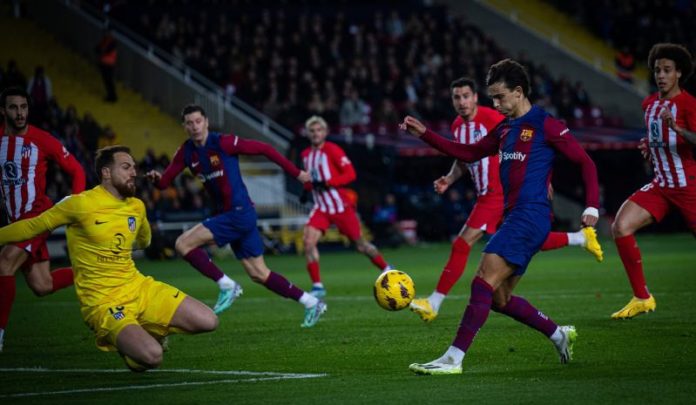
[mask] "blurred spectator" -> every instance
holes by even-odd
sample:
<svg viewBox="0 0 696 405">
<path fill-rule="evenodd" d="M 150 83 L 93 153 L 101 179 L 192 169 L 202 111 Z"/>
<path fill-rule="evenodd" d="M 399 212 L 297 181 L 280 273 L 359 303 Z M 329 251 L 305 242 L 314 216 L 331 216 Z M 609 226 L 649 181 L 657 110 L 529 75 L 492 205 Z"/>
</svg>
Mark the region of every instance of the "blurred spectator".
<svg viewBox="0 0 696 405">
<path fill-rule="evenodd" d="M 40 126 L 47 118 L 49 103 L 53 97 L 51 80 L 45 75 L 43 66 L 38 66 L 36 67 L 34 75 L 28 82 L 27 89 L 32 101 L 31 118 L 33 122 Z"/>
<path fill-rule="evenodd" d="M 458 188 L 450 188 L 443 202 L 443 210 L 450 240 L 454 240 L 465 223 L 468 216 L 471 211 L 476 200 L 475 192 L 471 189 L 467 189 L 463 199 Z"/>
<path fill-rule="evenodd" d="M 119 139 L 117 135 L 114 131 L 110 126 L 106 126 L 101 134 L 100 134 L 97 147 L 100 149 L 107 146 L 118 145 L 119 143 Z"/>
<path fill-rule="evenodd" d="M 636 66 L 634 57 L 627 46 L 623 46 L 621 50 L 617 52 L 615 59 L 615 64 L 617 77 L 623 81 L 629 83 L 633 83 L 634 77 L 634 71 Z"/>
<path fill-rule="evenodd" d="M 3 89 L 8 87 L 15 86 L 23 88 L 26 88 L 27 84 L 26 77 L 20 72 L 18 68 L 15 60 L 11 59 L 8 62 L 6 71 L 4 73 L 2 87 Z"/>
<path fill-rule="evenodd" d="M 369 108 L 365 102 L 361 99 L 359 97 L 357 90 L 353 89 L 349 91 L 349 95 L 344 101 L 340 109 L 340 124 L 344 126 L 351 126 L 369 123 L 369 118 L 367 115 Z"/>
<path fill-rule="evenodd" d="M 85 148 L 89 154 L 94 154 L 97 149 L 99 140 L 102 130 L 90 112 L 85 112 L 81 124 L 80 123 L 81 128 L 82 138 Z"/>
<path fill-rule="evenodd" d="M 117 46 L 116 41 L 111 31 L 107 29 L 100 40 L 95 49 L 98 60 L 98 64 L 102 77 L 106 92 L 105 102 L 117 102 L 117 96 L 115 86 L 115 79 L 114 74 L 117 61 Z"/>
<path fill-rule="evenodd" d="M 398 225 L 398 211 L 396 203 L 396 198 L 394 194 L 389 193 L 384 196 L 384 202 L 376 206 L 373 214 L 372 223 L 372 228 L 375 234 L 375 243 L 381 246 L 398 247 L 404 240 Z"/>
</svg>

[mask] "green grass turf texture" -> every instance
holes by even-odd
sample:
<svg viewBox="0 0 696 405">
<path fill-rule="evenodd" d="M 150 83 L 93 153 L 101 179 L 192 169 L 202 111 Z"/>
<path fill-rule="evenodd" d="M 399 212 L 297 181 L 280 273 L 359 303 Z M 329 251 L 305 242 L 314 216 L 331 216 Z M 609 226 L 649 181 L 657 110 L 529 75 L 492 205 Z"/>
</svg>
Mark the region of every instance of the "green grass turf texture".
<svg viewBox="0 0 696 405">
<path fill-rule="evenodd" d="M 372 285 L 378 274 L 367 260 L 354 252 L 325 253 L 321 259 L 329 311 L 314 329 L 300 329 L 303 307 L 292 301 L 282 299 L 250 281 L 233 258 L 218 260 L 226 272 L 244 285 L 245 293 L 220 319 L 220 328 L 213 333 L 194 336 L 173 336 L 161 369 L 237 370 L 328 374 L 320 378 L 254 382 L 243 376 L 151 372 L 138 374 L 127 372 L 103 374 L 87 372 L 35 373 L 0 370 L 0 403 L 63 403 L 122 404 L 128 400 L 140 403 L 434 403 L 694 403 L 696 390 L 696 240 L 690 235 L 639 235 L 648 283 L 657 300 L 657 311 L 628 321 L 612 321 L 608 315 L 622 307 L 632 295 L 613 243 L 604 239 L 605 263 L 599 264 L 578 246 L 537 254 L 516 291 L 560 324 L 575 324 L 579 334 L 572 363 L 560 366 L 554 346 L 540 333 L 494 312 L 473 343 L 464 363 L 463 376 L 416 376 L 408 370 L 409 363 L 429 361 L 440 356 L 452 341 L 468 299 L 470 282 L 480 257 L 481 242 L 473 250 L 465 273 L 441 308 L 440 316 L 431 324 L 425 324 L 409 311 L 389 312 L 378 307 L 372 297 Z M 33 297 L 23 281 L 18 281 L 18 293 L 0 361 L 0 368 L 41 367 L 52 369 L 123 369 L 119 355 L 97 351 L 90 331 L 82 322 L 72 288 L 41 299 Z M 430 294 L 450 251 L 448 243 L 383 251 L 388 261 L 413 276 L 418 296 Z M 138 266 L 145 273 L 173 285 L 212 305 L 218 288 L 179 259 L 166 262 L 139 261 Z M 6 396 L 10 394 L 204 381 L 235 380 L 230 383 L 19 397 Z M 305 288 L 310 285 L 301 256 L 267 257 L 269 266 Z"/>
</svg>

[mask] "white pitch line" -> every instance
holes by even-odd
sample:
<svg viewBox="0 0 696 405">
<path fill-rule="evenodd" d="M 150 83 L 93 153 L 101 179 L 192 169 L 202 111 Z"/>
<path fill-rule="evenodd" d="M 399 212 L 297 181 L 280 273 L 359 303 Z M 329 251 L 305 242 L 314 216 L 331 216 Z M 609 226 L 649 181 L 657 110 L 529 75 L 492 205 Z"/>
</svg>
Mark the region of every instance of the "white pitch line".
<svg viewBox="0 0 696 405">
<path fill-rule="evenodd" d="M 328 375 L 326 374 L 306 374 L 242 371 L 175 369 L 170 370 L 154 370 L 149 372 L 170 373 L 190 373 L 207 374 L 240 375 L 248 375 L 267 376 L 244 379 L 230 379 L 210 381 L 188 382 L 161 384 L 134 385 L 118 387 L 104 387 L 66 390 L 56 391 L 30 392 L 0 395 L 0 398 L 6 398 L 29 397 L 49 395 L 57 395 L 135 390 L 142 390 L 154 388 L 164 388 L 184 386 L 194 386 L 218 384 L 230 384 L 248 382 L 255 382 L 294 379 L 320 378 Z M 26 372 L 49 373 L 87 372 L 91 373 L 130 373 L 130 370 L 110 369 L 56 369 L 34 368 L 0 368 L 0 372 Z"/>
<path fill-rule="evenodd" d="M 289 376 L 304 376 L 308 378 L 319 377 L 323 377 L 328 374 L 323 373 L 319 374 L 299 373 L 265 372 L 261 372 L 241 370 L 211 370 L 189 369 L 157 369 L 153 370 L 149 370 L 147 374 L 154 373 L 174 373 L 197 374 L 230 375 L 265 376 L 274 376 L 278 377 Z M 129 369 L 51 369 L 40 367 L 26 367 L 24 368 L 0 368 L 0 372 L 24 372 L 47 373 L 132 373 Z"/>
</svg>

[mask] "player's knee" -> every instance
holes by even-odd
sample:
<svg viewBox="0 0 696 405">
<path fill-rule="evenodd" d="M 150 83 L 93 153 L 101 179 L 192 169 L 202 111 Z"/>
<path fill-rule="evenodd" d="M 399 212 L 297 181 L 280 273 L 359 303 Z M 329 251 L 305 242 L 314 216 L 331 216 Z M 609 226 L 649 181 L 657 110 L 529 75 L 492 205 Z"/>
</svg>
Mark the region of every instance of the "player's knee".
<svg viewBox="0 0 696 405">
<path fill-rule="evenodd" d="M 209 332 L 213 331 L 217 329 L 219 325 L 219 318 L 214 314 L 212 310 L 200 317 L 200 321 L 199 332 Z"/>
<path fill-rule="evenodd" d="M 623 237 L 629 235 L 633 233 L 629 226 L 628 221 L 626 221 L 621 218 L 617 218 L 612 224 L 611 228 L 613 237 L 616 238 Z"/>
<path fill-rule="evenodd" d="M 181 235 L 176 239 L 175 244 L 175 249 L 179 255 L 183 257 L 184 256 L 189 253 L 192 249 L 192 248 L 189 243 L 187 238 L 183 235 Z"/>
<path fill-rule="evenodd" d="M 304 248 L 306 253 L 313 251 L 317 246 L 317 242 L 314 238 L 305 236 L 303 239 Z"/>
</svg>

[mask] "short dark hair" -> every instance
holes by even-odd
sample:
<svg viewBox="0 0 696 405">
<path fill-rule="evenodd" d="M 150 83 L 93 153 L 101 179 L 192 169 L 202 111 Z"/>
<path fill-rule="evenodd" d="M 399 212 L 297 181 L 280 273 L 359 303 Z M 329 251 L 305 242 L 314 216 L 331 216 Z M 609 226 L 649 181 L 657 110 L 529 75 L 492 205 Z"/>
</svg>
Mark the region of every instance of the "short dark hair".
<svg viewBox="0 0 696 405">
<path fill-rule="evenodd" d="M 681 72 L 680 84 L 685 82 L 691 74 L 693 69 L 693 63 L 691 54 L 684 46 L 672 43 L 657 43 L 651 49 L 648 58 L 648 67 L 651 72 L 654 68 L 655 61 L 659 59 L 668 59 L 674 61 L 677 70 Z"/>
<path fill-rule="evenodd" d="M 11 96 L 19 96 L 24 97 L 28 103 L 32 102 L 28 93 L 24 88 L 17 86 L 11 86 L 2 91 L 0 95 L 0 107 L 5 109 L 6 105 L 7 98 Z"/>
<path fill-rule="evenodd" d="M 194 104 L 189 104 L 184 107 L 181 114 L 181 123 L 185 122 L 185 116 L 195 112 L 200 112 L 203 117 L 207 117 L 207 115 L 205 111 L 200 105 Z"/>
<path fill-rule="evenodd" d="M 486 80 L 486 85 L 489 86 L 495 83 L 503 82 L 510 91 L 519 85 L 522 89 L 523 93 L 525 97 L 528 97 L 530 93 L 530 80 L 525 67 L 516 61 L 508 58 L 509 59 L 504 59 L 492 65 L 489 69 Z"/>
<path fill-rule="evenodd" d="M 130 148 L 126 146 L 118 145 L 113 145 L 111 146 L 107 146 L 98 150 L 97 149 L 95 160 L 95 170 L 99 180 L 102 181 L 102 176 L 101 172 L 102 168 L 112 165 L 114 162 L 114 155 L 117 153 L 122 152 L 130 154 L 131 152 Z"/>
<path fill-rule="evenodd" d="M 476 82 L 472 79 L 468 77 L 461 77 L 451 82 L 450 86 L 450 90 L 453 90 L 454 88 L 465 87 L 467 86 L 470 87 L 473 93 L 477 93 L 477 87 Z"/>
</svg>

